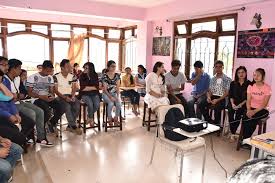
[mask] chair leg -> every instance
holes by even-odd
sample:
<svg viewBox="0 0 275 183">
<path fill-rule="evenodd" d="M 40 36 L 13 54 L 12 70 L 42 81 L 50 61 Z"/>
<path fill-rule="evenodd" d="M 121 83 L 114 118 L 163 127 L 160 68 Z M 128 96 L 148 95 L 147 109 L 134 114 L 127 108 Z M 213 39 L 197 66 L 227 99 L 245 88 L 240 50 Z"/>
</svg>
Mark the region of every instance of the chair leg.
<svg viewBox="0 0 275 183">
<path fill-rule="evenodd" d="M 141 125 L 145 126 L 145 122 L 146 114 L 146 103 L 144 102 L 143 115 L 143 124 Z"/>
<path fill-rule="evenodd" d="M 267 123 L 266 121 L 263 125 L 263 133 L 266 133 L 266 127 Z"/>
<path fill-rule="evenodd" d="M 86 129 L 87 115 L 87 109 L 84 105 L 83 110 L 83 116 L 84 114 L 83 118 L 84 120 L 83 129 L 84 135 L 86 133 Z"/>
<path fill-rule="evenodd" d="M 78 127 L 81 128 L 82 112 L 82 105 L 80 105 L 79 117 L 78 122 Z"/>
<path fill-rule="evenodd" d="M 202 172 L 201 183 L 205 182 L 204 181 L 205 165 L 206 159 L 206 145 L 204 145 L 203 149 L 204 147 L 203 161 Z"/>
<path fill-rule="evenodd" d="M 237 146 L 236 150 L 239 151 L 241 146 L 241 143 L 243 139 L 243 135 L 244 127 L 242 120 L 242 118 L 240 122 L 241 126 L 240 132 L 237 144 Z"/>
<path fill-rule="evenodd" d="M 154 138 L 154 139 L 152 151 L 151 155 L 150 164 L 149 162 L 150 166 L 152 164 L 155 152 L 156 143 L 157 139 L 156 135 Z"/>
<path fill-rule="evenodd" d="M 122 131 L 122 115 L 120 111 L 120 131 Z"/>
<path fill-rule="evenodd" d="M 101 131 L 100 116 L 100 107 L 97 112 L 97 116 L 98 124 L 98 131 Z"/>
<path fill-rule="evenodd" d="M 151 115 L 152 111 L 150 107 L 149 109 L 149 113 L 147 125 L 148 125 L 147 128 L 148 131 L 150 131 Z"/>
<path fill-rule="evenodd" d="M 262 122 L 259 122 L 258 127 L 258 135 L 262 134 Z"/>
<path fill-rule="evenodd" d="M 59 123 L 60 127 L 60 131 L 59 133 L 60 135 L 59 136 L 62 140 L 62 115 L 60 119 L 60 125 Z"/>
<path fill-rule="evenodd" d="M 126 118 L 126 104 L 125 99 L 123 103 L 124 107 L 124 118 Z"/>
<path fill-rule="evenodd" d="M 183 166 L 183 162 L 184 156 L 182 152 L 180 153 L 182 153 L 181 156 L 180 166 L 180 170 L 179 183 L 182 183 L 182 178 Z"/>
<path fill-rule="evenodd" d="M 108 125 L 107 122 L 107 105 L 106 103 L 104 107 L 106 112 L 105 113 L 105 117 L 104 115 L 105 121 L 105 132 L 107 132 Z"/>
</svg>

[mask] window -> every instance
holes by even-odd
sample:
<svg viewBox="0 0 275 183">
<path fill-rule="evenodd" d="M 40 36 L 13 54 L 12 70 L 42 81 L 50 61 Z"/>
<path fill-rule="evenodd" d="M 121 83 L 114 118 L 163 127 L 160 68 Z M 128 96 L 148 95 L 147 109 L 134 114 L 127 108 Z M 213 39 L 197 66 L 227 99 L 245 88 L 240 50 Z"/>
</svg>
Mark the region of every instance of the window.
<svg viewBox="0 0 275 183">
<path fill-rule="evenodd" d="M 80 64 L 80 68 L 82 68 L 85 63 L 88 62 L 88 53 L 89 49 L 88 44 L 88 39 L 85 39 L 84 42 L 84 46 L 83 53 L 82 62 Z"/>
<path fill-rule="evenodd" d="M 31 27 L 32 31 L 39 32 L 43 34 L 48 35 L 48 26 L 44 25 L 32 25 Z"/>
<path fill-rule="evenodd" d="M 119 63 L 119 43 L 111 42 L 109 42 L 108 45 L 108 59 L 106 60 L 112 60 L 116 62 L 117 66 L 118 69 Z"/>
<path fill-rule="evenodd" d="M 24 34 L 25 35 L 18 35 L 10 37 L 7 38 L 8 58 L 16 58 L 22 61 L 23 63 L 22 68 L 23 68 L 29 71 L 35 71 L 36 73 L 36 67 L 38 64 L 42 64 L 43 61 L 49 59 L 49 40 L 46 38 L 40 36 L 27 34 L 28 35 Z"/>
<path fill-rule="evenodd" d="M 186 34 L 186 28 L 185 24 L 180 24 L 182 25 L 177 25 L 177 29 L 179 34 Z"/>
<path fill-rule="evenodd" d="M 73 27 L 73 32 L 75 35 L 86 34 L 87 33 L 87 29 L 85 28 L 81 28 L 75 27 L 74 29 Z"/>
<path fill-rule="evenodd" d="M 120 37 L 120 32 L 122 31 L 118 30 L 110 29 L 109 31 L 108 38 L 110 38 L 119 39 Z"/>
<path fill-rule="evenodd" d="M 137 36 L 138 30 L 136 27 L 134 30 L 134 35 Z"/>
<path fill-rule="evenodd" d="M 71 27 L 70 25 L 60 24 L 51 24 L 52 36 L 55 37 L 66 38 L 70 38 L 71 36 Z"/>
<path fill-rule="evenodd" d="M 106 66 L 106 41 L 95 38 L 89 38 L 90 43 L 89 52 L 89 57 L 90 57 L 89 61 L 93 63 L 94 63 L 96 72 L 101 72 Z"/>
<path fill-rule="evenodd" d="M 8 33 L 16 32 L 21 31 L 25 31 L 26 30 L 25 25 L 26 24 L 11 23 L 9 23 L 7 24 L 8 28 Z"/>
<path fill-rule="evenodd" d="M 132 36 L 132 29 L 130 30 L 125 30 L 125 34 L 124 35 L 125 39 L 131 38 Z"/>
<path fill-rule="evenodd" d="M 215 53 L 215 39 L 208 38 L 204 37 L 200 38 L 198 38 L 191 41 L 191 57 L 190 70 L 192 70 L 194 65 L 195 61 L 199 60 L 203 62 L 205 72 L 210 73 L 211 76 L 213 74 L 213 70 Z M 189 76 L 190 78 L 191 76 L 191 71 Z"/>
<path fill-rule="evenodd" d="M 92 34 L 97 35 L 103 37 L 104 37 L 104 29 L 92 29 Z"/>
<path fill-rule="evenodd" d="M 137 72 L 137 66 L 140 64 L 145 64 L 143 63 L 137 63 L 136 56 L 137 47 L 136 44 L 136 38 L 130 38 L 132 39 L 128 39 L 125 43 L 124 53 L 125 67 L 130 67 L 136 74 Z"/>
<path fill-rule="evenodd" d="M 56 41 L 56 39 L 53 43 L 54 49 L 54 63 L 59 63 L 63 60 L 61 59 L 67 59 L 68 57 L 69 42 L 67 41 Z"/>
<path fill-rule="evenodd" d="M 234 31 L 235 29 L 235 22 L 233 18 L 231 19 L 226 19 L 222 20 L 222 30 L 225 31 Z"/>
<path fill-rule="evenodd" d="M 210 22 L 196 23 L 192 24 L 192 33 L 198 32 L 201 31 L 209 31 L 216 32 L 216 21 L 212 21 Z"/>
<path fill-rule="evenodd" d="M 215 60 L 222 60 L 224 63 L 224 73 L 231 77 L 233 76 L 232 70 L 234 62 L 234 56 L 235 36 L 236 32 L 235 28 L 236 22 L 235 22 L 237 14 L 233 14 L 227 15 L 200 19 L 190 20 L 185 20 L 183 25 L 182 21 L 174 23 L 174 33 L 175 37 L 174 42 L 174 58 L 180 60 L 182 64 L 182 68 L 184 71 L 186 76 L 190 78 L 193 71 L 193 66 L 194 62 L 198 60 L 202 61 L 204 65 L 204 69 L 208 74 L 213 75 L 213 68 Z M 191 29 L 191 32 L 186 31 Z M 211 32 L 204 32 L 209 31 Z"/>
<path fill-rule="evenodd" d="M 218 56 L 218 60 L 220 60 L 224 61 L 224 72 L 228 75 L 230 76 L 232 74 L 233 64 L 234 52 L 235 36 L 223 36 L 219 37 L 219 43 Z"/>
</svg>

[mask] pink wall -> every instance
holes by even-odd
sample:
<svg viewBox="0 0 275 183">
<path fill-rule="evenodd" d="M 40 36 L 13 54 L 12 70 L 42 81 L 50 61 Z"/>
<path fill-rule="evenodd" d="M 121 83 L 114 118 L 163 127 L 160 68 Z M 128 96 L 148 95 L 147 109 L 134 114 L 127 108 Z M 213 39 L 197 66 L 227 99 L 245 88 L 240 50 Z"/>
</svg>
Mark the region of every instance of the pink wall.
<svg viewBox="0 0 275 183">
<path fill-rule="evenodd" d="M 170 65 L 172 59 L 173 45 L 172 37 L 173 35 L 173 24 L 172 22 L 168 22 L 165 20 L 159 20 L 161 21 L 156 21 L 152 22 L 151 33 L 152 34 L 147 34 L 148 43 L 149 42 L 151 42 L 150 46 L 148 46 L 147 51 L 149 53 L 151 53 L 151 54 L 147 61 L 147 66 L 149 71 L 151 71 L 155 62 L 160 61 L 164 63 L 166 70 L 170 70 L 171 66 Z M 171 43 L 170 52 L 170 56 L 153 56 L 152 54 L 152 45 L 153 37 L 160 37 L 159 33 L 156 32 L 155 29 L 157 26 L 160 27 L 162 27 L 162 37 L 166 37 L 167 36 L 171 37 Z"/>
</svg>

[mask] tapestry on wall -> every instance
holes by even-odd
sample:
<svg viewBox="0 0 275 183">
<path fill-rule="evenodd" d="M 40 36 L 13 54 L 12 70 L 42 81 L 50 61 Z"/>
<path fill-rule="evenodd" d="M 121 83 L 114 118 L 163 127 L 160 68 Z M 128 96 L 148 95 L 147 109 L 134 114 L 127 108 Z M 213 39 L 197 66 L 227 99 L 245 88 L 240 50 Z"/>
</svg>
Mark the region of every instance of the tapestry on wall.
<svg viewBox="0 0 275 183">
<path fill-rule="evenodd" d="M 153 52 L 152 50 L 153 55 L 166 56 L 170 56 L 170 50 L 171 38 L 169 37 L 154 37 L 153 40 Z"/>
<path fill-rule="evenodd" d="M 275 28 L 269 29 L 253 30 L 243 31 L 239 31 L 238 34 L 238 38 L 237 57 L 240 58 L 274 58 L 275 42 Z"/>
</svg>

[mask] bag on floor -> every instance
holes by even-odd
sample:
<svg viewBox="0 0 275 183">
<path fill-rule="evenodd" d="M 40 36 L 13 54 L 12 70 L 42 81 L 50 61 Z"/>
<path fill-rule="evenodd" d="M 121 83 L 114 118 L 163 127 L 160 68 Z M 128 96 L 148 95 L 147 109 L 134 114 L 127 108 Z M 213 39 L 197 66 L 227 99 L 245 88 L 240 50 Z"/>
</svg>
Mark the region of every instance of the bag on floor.
<svg viewBox="0 0 275 183">
<path fill-rule="evenodd" d="M 165 116 L 165 120 L 162 126 L 164 133 L 165 138 L 166 138 L 173 141 L 179 141 L 187 139 L 188 137 L 185 136 L 180 134 L 173 131 L 173 129 L 178 128 L 179 128 L 179 121 L 183 120 L 184 119 L 184 115 L 182 111 L 178 108 L 173 108 L 169 109 Z"/>
</svg>

